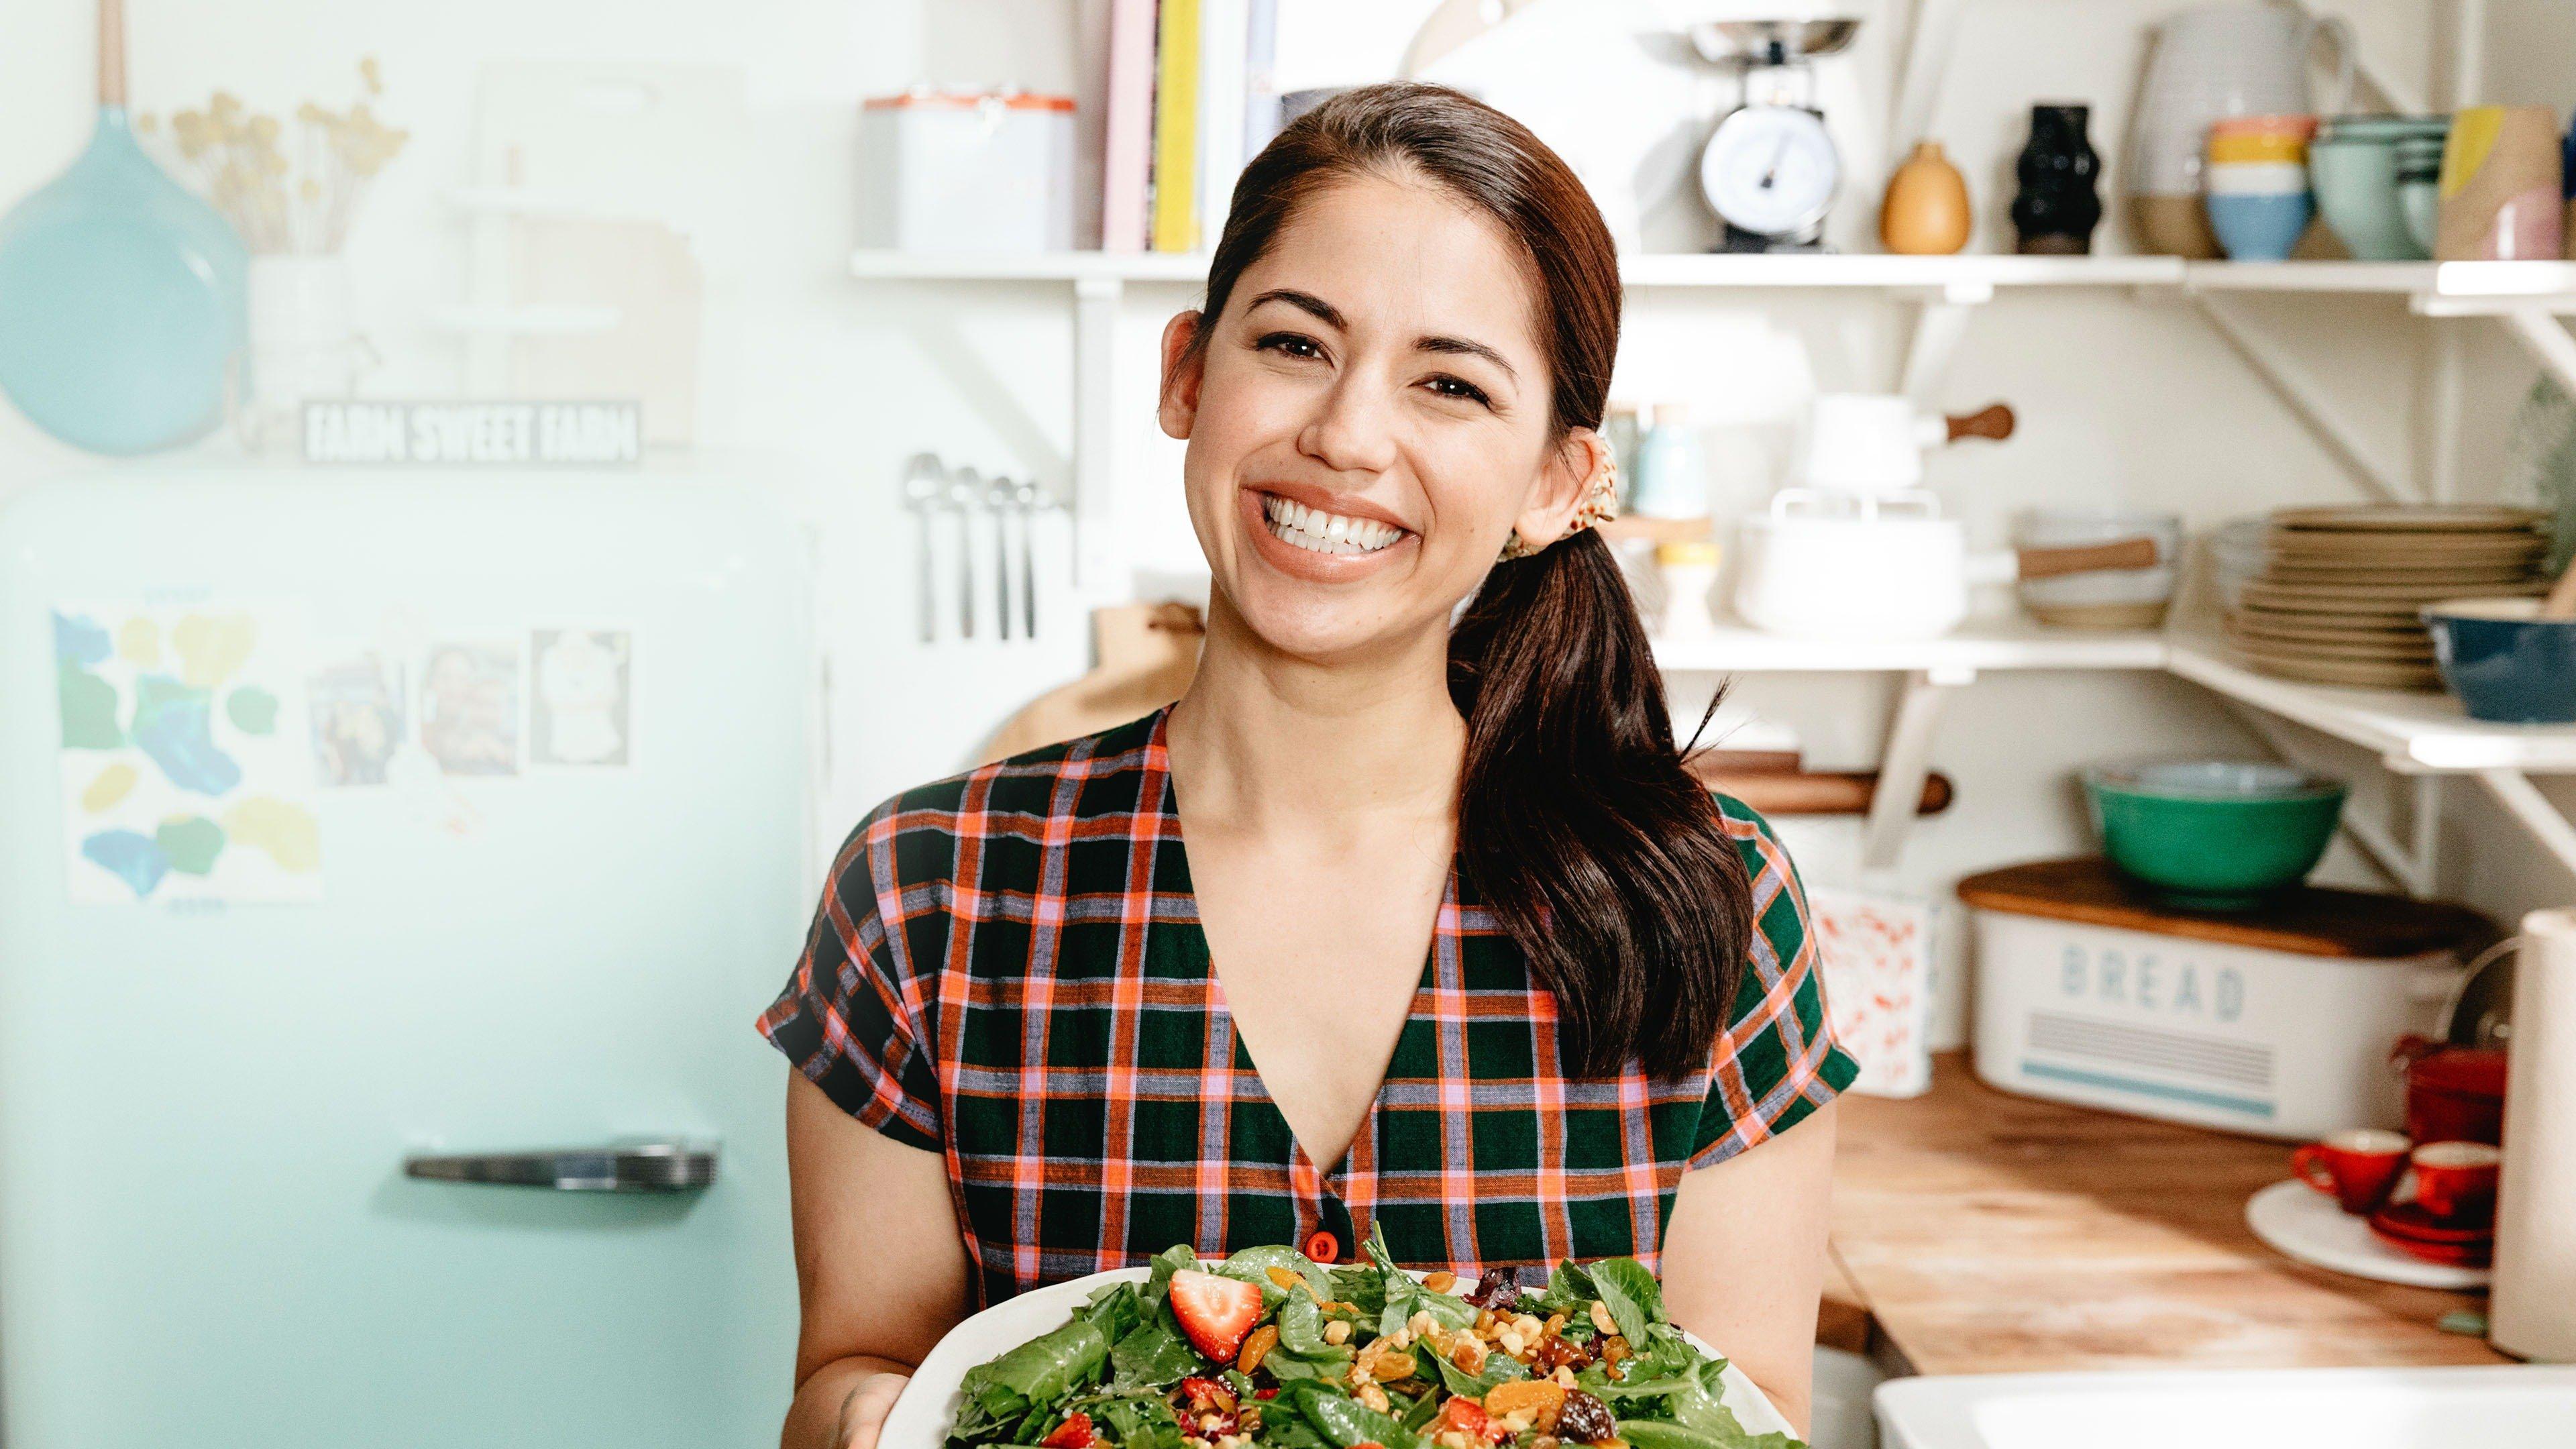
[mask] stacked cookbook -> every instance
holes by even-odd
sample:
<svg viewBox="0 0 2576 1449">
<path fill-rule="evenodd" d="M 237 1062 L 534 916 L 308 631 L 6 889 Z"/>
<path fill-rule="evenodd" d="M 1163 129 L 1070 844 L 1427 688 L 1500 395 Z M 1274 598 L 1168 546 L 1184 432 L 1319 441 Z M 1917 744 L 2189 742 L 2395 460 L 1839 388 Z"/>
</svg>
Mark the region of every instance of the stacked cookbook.
<svg viewBox="0 0 2576 1449">
<path fill-rule="evenodd" d="M 1103 248 L 1112 251 L 1194 252 L 1212 246 L 1221 228 L 1233 185 L 1246 160 L 1277 132 L 1281 107 L 1271 77 L 1280 0 L 1111 0 L 1103 188 Z"/>
</svg>

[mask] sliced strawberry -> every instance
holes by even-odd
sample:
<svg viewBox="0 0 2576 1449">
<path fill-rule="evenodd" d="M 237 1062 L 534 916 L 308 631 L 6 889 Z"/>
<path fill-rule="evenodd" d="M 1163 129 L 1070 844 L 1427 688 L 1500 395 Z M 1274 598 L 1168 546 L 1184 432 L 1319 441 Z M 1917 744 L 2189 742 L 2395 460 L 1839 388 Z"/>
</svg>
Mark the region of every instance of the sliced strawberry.
<svg viewBox="0 0 2576 1449">
<path fill-rule="evenodd" d="M 1250 1282 L 1183 1268 L 1171 1275 L 1167 1297 L 1186 1336 L 1201 1353 L 1219 1364 L 1230 1364 L 1262 1314 L 1261 1288 Z"/>
<path fill-rule="evenodd" d="M 1045 1449 L 1090 1449 L 1094 1442 L 1093 1423 L 1087 1413 L 1077 1411 L 1068 1416 L 1066 1420 L 1041 1441 Z"/>
<path fill-rule="evenodd" d="M 1469 1438 L 1498 1443 L 1506 1432 L 1490 1417 L 1475 1399 L 1454 1396 L 1443 1404 L 1433 1437 L 1444 1431 L 1456 1431 Z"/>
</svg>

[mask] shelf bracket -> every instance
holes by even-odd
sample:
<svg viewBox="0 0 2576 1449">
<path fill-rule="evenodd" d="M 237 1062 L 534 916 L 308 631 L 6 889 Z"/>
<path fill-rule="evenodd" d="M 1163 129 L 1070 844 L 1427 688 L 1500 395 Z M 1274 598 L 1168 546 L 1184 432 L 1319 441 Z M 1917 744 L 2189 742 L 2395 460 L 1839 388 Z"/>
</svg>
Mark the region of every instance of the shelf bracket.
<svg viewBox="0 0 2576 1449">
<path fill-rule="evenodd" d="M 1943 75 L 1949 66 L 1962 0 L 1912 0 L 1898 44 L 1900 60 L 1889 119 L 1888 164 L 1899 164 L 1912 143 L 1928 135 Z"/>
<path fill-rule="evenodd" d="M 2423 502 L 2421 490 L 2392 475 L 2371 459 L 2368 447 L 2350 423 L 2333 412 L 2313 378 L 2282 352 L 2250 330 L 2240 318 L 2206 292 L 2194 292 L 2192 298 L 2220 336 L 2267 385 L 2349 475 L 2368 492 L 2389 503 Z M 2576 356 L 2576 338 L 2566 341 L 2571 356 Z"/>
<path fill-rule="evenodd" d="M 2375 98 L 2378 110 L 2401 115 L 2417 115 L 2425 113 L 2428 108 L 2422 96 L 2410 85 L 2394 77 L 2359 49 L 2357 43 L 2351 59 L 2360 90 L 2368 93 Z M 2290 0 L 2289 8 L 2313 19 L 2331 18 L 2334 12 L 2312 0 Z"/>
<path fill-rule="evenodd" d="M 1077 588 L 1097 590 L 1105 586 L 1111 565 L 1115 423 L 1114 379 L 1123 283 L 1115 277 L 1082 277 L 1075 280 L 1071 522 L 1073 534 L 1073 581 Z"/>
<path fill-rule="evenodd" d="M 2496 313 L 2497 319 L 2533 357 L 2562 390 L 2576 397 L 2576 340 L 2550 311 L 2540 308 L 2516 308 Z"/>
<path fill-rule="evenodd" d="M 2412 898 L 2428 898 L 2435 890 L 2441 802 L 2440 777 L 2429 774 L 2413 775 L 2408 822 L 2411 844 L 2401 846 L 2392 827 L 2345 809 L 2338 818 L 2338 828 L 2381 875 Z M 2222 697 L 2221 706 L 2244 728 L 2263 742 L 2275 756 L 2295 764 L 2303 764 L 2301 749 L 2280 722 L 2249 705 Z"/>
<path fill-rule="evenodd" d="M 1916 819 L 1923 786 L 1930 769 L 1930 746 L 1947 690 L 1973 683 L 1975 670 L 1949 667 L 1908 674 L 1898 696 L 1881 758 L 1879 776 L 1863 826 L 1862 869 L 1879 872 L 1895 866 L 1907 833 Z"/>
<path fill-rule="evenodd" d="M 2476 771 L 2477 777 L 2517 821 L 2571 874 L 2576 874 L 2576 825 L 2555 807 L 2521 770 L 2497 768 Z"/>
<path fill-rule="evenodd" d="M 1990 282 L 1954 282 L 1914 300 L 1915 314 L 1897 391 L 1923 405 L 1933 404 L 1959 345 L 1971 310 L 1992 300 L 1994 288 Z"/>
</svg>

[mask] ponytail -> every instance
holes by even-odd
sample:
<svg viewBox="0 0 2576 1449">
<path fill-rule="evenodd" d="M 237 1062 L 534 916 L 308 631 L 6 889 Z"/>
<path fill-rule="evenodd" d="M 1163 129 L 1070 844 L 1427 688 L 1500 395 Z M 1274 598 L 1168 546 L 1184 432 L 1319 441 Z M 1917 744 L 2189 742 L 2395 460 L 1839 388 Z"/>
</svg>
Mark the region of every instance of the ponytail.
<svg viewBox="0 0 2576 1449">
<path fill-rule="evenodd" d="M 1468 725 L 1457 830 L 1463 872 L 1555 998 L 1566 1055 L 1581 1075 L 1608 1074 L 1633 1057 L 1655 1073 L 1681 1074 L 1700 1066 L 1724 1027 L 1743 971 L 1743 945 L 1753 930 L 1750 878 L 1708 794 L 1685 767 L 1648 639 L 1616 559 L 1601 536 L 1587 529 L 1527 557 L 1498 564 L 1457 623 L 1450 642 L 1450 690 Z"/>
</svg>

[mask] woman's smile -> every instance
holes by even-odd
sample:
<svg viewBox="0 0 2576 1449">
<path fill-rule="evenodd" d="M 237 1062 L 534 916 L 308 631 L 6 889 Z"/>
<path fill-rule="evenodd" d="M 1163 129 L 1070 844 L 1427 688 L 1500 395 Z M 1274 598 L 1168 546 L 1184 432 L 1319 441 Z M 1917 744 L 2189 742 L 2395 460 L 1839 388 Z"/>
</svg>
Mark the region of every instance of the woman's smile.
<svg viewBox="0 0 2576 1449">
<path fill-rule="evenodd" d="M 1272 567 L 1295 578 L 1315 582 L 1345 582 L 1378 573 L 1419 540 L 1419 535 L 1386 515 L 1381 508 L 1308 485 L 1281 482 L 1238 489 L 1238 517 L 1253 542 L 1253 553 Z"/>
</svg>

